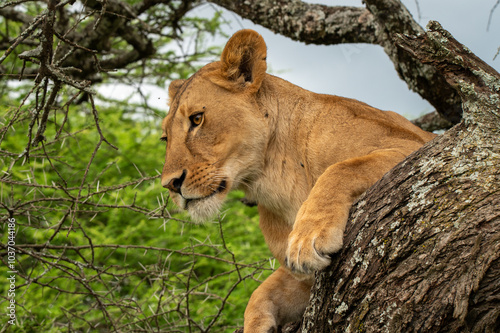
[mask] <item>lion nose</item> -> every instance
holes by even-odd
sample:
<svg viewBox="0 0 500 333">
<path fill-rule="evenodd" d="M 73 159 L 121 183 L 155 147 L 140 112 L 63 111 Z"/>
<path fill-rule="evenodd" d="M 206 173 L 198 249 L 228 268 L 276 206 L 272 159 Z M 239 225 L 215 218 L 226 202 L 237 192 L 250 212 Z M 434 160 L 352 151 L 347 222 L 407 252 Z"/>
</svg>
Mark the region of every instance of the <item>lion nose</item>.
<svg viewBox="0 0 500 333">
<path fill-rule="evenodd" d="M 175 192 L 176 193 L 181 194 L 181 188 L 184 181 L 186 177 L 187 171 L 185 170 L 183 170 L 182 175 L 179 177 L 175 177 L 166 182 L 168 183 L 167 184 L 163 186 L 171 191 Z"/>
</svg>

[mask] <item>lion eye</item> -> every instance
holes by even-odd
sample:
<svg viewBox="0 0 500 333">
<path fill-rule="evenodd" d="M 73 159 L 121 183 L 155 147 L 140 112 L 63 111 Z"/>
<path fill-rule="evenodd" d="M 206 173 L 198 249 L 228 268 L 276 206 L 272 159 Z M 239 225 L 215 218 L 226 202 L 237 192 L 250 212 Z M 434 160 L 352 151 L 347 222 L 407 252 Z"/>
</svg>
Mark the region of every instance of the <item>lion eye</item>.
<svg viewBox="0 0 500 333">
<path fill-rule="evenodd" d="M 161 136 L 159 140 L 165 142 L 167 142 L 167 137 L 165 136 L 162 137 Z"/>
<path fill-rule="evenodd" d="M 204 113 L 197 113 L 195 114 L 190 116 L 189 118 L 191 122 L 191 126 L 194 127 L 198 126 L 202 123 L 204 115 L 202 114 Z"/>
</svg>

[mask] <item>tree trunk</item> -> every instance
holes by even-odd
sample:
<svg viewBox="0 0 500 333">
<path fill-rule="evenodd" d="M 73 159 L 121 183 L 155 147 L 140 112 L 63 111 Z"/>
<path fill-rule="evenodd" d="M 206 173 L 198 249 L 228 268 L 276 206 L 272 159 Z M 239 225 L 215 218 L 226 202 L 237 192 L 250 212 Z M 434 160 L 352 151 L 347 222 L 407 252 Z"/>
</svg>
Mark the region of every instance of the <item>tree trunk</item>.
<svg viewBox="0 0 500 333">
<path fill-rule="evenodd" d="M 317 275 L 310 302 L 299 329 L 296 323 L 283 331 L 291 332 L 500 332 L 500 324 L 500 75 L 459 43 L 437 23 L 431 22 L 426 33 L 417 37 L 398 36 L 397 43 L 423 62 L 435 66 L 462 97 L 464 110 L 463 121 L 410 156 L 387 174 L 361 197 L 353 207 L 344 240 L 344 250 L 335 256 L 331 266 Z"/>
</svg>

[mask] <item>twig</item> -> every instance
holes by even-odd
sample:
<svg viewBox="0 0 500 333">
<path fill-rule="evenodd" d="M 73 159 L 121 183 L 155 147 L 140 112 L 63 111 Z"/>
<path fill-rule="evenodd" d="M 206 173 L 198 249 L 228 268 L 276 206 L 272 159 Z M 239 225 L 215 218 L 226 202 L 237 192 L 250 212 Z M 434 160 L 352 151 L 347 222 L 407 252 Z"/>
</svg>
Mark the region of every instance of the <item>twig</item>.
<svg viewBox="0 0 500 333">
<path fill-rule="evenodd" d="M 109 142 L 104 136 L 100 127 L 99 122 L 99 118 L 98 114 L 94 101 L 93 96 L 89 96 L 92 108 L 92 112 L 94 119 L 96 127 L 100 136 L 101 140 L 102 141 L 106 143 L 111 147 L 116 150 L 118 150 L 118 148 Z"/>
<path fill-rule="evenodd" d="M 497 7 L 500 3 L 500 0 L 496 0 L 498 1 L 495 3 L 490 11 L 490 12 L 487 24 L 487 31 L 489 31 L 490 26 L 493 14 Z M 497 53 L 498 55 L 498 52 Z"/>
<path fill-rule="evenodd" d="M 5 8 L 11 6 L 15 6 L 19 4 L 21 4 L 27 2 L 34 1 L 32 0 L 18 0 L 16 1 L 11 1 L 4 4 L 0 5 L 0 9 Z"/>
<path fill-rule="evenodd" d="M 55 101 L 57 95 L 61 87 L 61 81 L 55 81 L 50 95 L 44 107 L 44 111 L 41 118 L 39 122 L 38 129 L 36 134 L 31 145 L 36 148 L 41 141 L 45 140 L 44 133 L 46 129 L 47 122 L 49 113 Z"/>
<path fill-rule="evenodd" d="M 102 17 L 105 15 L 107 6 L 107 0 L 96 0 L 101 3 L 101 10 L 99 15 L 97 19 L 94 24 L 93 29 L 94 30 L 96 30 L 101 21 Z"/>
</svg>

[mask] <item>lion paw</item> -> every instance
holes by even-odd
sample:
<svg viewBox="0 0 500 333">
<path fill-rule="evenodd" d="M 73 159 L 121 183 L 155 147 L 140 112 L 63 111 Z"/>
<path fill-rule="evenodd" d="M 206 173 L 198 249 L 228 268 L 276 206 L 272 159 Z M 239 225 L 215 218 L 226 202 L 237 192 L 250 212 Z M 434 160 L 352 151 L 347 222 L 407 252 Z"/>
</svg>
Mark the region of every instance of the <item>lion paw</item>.
<svg viewBox="0 0 500 333">
<path fill-rule="evenodd" d="M 288 246 L 285 260 L 285 264 L 292 272 L 297 273 L 310 274 L 323 269 L 329 265 L 331 261 L 330 255 L 337 252 L 342 248 L 343 242 L 343 230 L 335 227 L 327 228 L 320 228 L 317 230 L 302 230 L 300 227 L 293 230 L 290 234 L 288 240 Z"/>
</svg>

